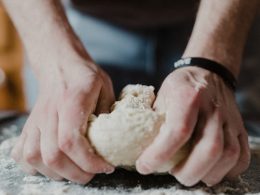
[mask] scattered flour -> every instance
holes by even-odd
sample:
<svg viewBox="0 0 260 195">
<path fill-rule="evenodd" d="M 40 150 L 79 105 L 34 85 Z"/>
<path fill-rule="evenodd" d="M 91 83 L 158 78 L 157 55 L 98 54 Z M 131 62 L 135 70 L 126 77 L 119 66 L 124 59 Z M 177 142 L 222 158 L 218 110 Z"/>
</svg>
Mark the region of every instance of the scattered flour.
<svg viewBox="0 0 260 195">
<path fill-rule="evenodd" d="M 190 188 L 186 188 L 177 183 L 167 187 L 153 187 L 152 185 L 147 189 L 142 189 L 141 184 L 130 188 L 124 186 L 124 182 L 120 181 L 114 186 L 107 186 L 103 183 L 99 181 L 98 186 L 84 186 L 65 181 L 54 181 L 40 175 L 32 176 L 27 175 L 21 171 L 15 162 L 10 158 L 9 154 L 17 139 L 15 136 L 17 136 L 20 130 L 17 126 L 13 125 L 7 128 L 0 129 L 0 195 L 85 195 L 141 195 L 197 195 L 220 194 L 259 194 L 260 190 L 258 180 L 259 182 L 259 166 L 260 152 L 255 154 L 254 162 L 243 178 L 250 182 L 250 189 L 248 184 L 242 180 L 232 183 L 225 181 L 214 187 L 210 188 L 200 185 Z M 152 98 L 145 102 L 142 108 L 139 103 L 134 100 L 135 104 L 135 108 L 139 107 L 144 110 L 146 109 L 150 110 L 150 105 L 154 98 Z M 123 108 L 124 106 L 129 108 L 129 104 L 120 105 L 120 101 L 115 104 L 115 110 Z M 153 89 L 151 88 L 144 94 L 149 95 Z M 254 192 L 249 190 L 254 188 Z M 137 97 L 134 92 L 134 97 Z M 108 175 L 107 177 L 112 177 Z"/>
<path fill-rule="evenodd" d="M 0 190 L 0 195 L 7 195 L 9 194 L 5 192 L 1 190 Z"/>
<path fill-rule="evenodd" d="M 175 185 L 168 187 L 152 187 L 149 189 L 143 189 L 139 186 L 131 188 L 124 188 L 122 184 L 115 187 L 102 187 L 102 183 L 100 183 L 100 187 L 94 187 L 78 185 L 70 182 L 62 181 L 58 182 L 39 175 L 33 176 L 25 175 L 19 168 L 14 161 L 10 158 L 9 154 L 17 139 L 18 138 L 12 138 L 4 141 L 0 146 L 0 195 L 68 195 L 81 195 L 85 194 L 90 195 L 146 195 L 207 195 L 213 192 L 221 194 L 226 191 L 231 192 L 236 192 L 232 194 L 242 194 L 239 192 L 247 192 L 247 185 L 238 184 L 234 186 L 227 184 L 221 185 L 217 187 L 213 190 L 204 186 L 199 186 L 192 188 L 184 188 L 179 185 Z"/>
</svg>

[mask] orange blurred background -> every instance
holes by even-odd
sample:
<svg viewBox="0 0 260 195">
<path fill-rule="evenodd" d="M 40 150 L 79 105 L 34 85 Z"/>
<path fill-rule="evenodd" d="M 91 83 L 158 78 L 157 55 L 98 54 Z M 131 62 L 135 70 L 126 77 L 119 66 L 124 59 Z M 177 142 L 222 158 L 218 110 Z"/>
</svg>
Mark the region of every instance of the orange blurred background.
<svg viewBox="0 0 260 195">
<path fill-rule="evenodd" d="M 24 59 L 23 58 L 23 51 L 21 43 L 17 34 L 11 22 L 3 8 L 0 3 L 0 110 L 12 110 L 25 111 L 25 100 L 23 88 L 22 71 L 21 72 Z"/>
</svg>

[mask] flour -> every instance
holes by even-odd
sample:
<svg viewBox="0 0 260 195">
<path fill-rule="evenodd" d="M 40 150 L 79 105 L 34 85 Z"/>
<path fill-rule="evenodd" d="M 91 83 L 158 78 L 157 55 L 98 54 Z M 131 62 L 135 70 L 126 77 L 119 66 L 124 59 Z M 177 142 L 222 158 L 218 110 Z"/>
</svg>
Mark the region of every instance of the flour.
<svg viewBox="0 0 260 195">
<path fill-rule="evenodd" d="M 213 188 L 208 188 L 202 185 L 199 185 L 192 188 L 186 188 L 182 186 L 177 183 L 171 185 L 167 187 L 152 187 L 152 186 L 148 189 L 144 189 L 138 185 L 135 187 L 128 188 L 124 187 L 124 182 L 119 180 L 116 186 L 104 186 L 105 184 L 99 181 L 98 183 L 98 187 L 92 186 L 84 186 L 65 181 L 54 181 L 40 175 L 32 176 L 27 175 L 22 172 L 14 161 L 10 158 L 9 154 L 17 139 L 18 138 L 11 138 L 6 140 L 0 144 L 0 195 L 72 195 L 124 195 L 174 195 L 206 195 L 214 193 L 223 194 L 226 192 L 229 194 L 240 194 L 248 192 L 248 185 L 241 180 L 234 183 L 224 182 L 218 185 Z M 113 175 L 107 175 L 106 181 L 116 179 Z M 259 186 L 256 182 L 255 187 Z M 255 169 L 252 171 L 255 172 Z"/>
<path fill-rule="evenodd" d="M 7 193 L 1 190 L 0 191 L 0 195 L 9 195 Z"/>
<path fill-rule="evenodd" d="M 166 181 L 161 182 L 155 186 L 153 182 L 146 182 L 152 177 L 148 176 L 143 179 L 134 178 L 137 181 L 130 181 L 133 180 L 130 173 L 138 173 L 132 172 L 124 173 L 118 176 L 114 173 L 110 175 L 98 175 L 86 186 L 76 184 L 66 181 L 54 181 L 46 177 L 39 175 L 33 176 L 27 175 L 20 170 L 19 166 L 10 157 L 10 152 L 14 145 L 17 139 L 16 136 L 20 133 L 21 129 L 14 125 L 0 129 L 0 195 L 85 195 L 83 194 L 90 195 L 197 195 L 220 194 L 260 194 L 259 177 L 260 170 L 259 166 L 260 162 L 260 151 L 253 151 L 251 165 L 248 171 L 243 175 L 242 179 L 232 182 L 225 181 L 220 184 L 213 187 L 209 188 L 201 184 L 195 186 L 191 188 L 187 188 L 178 184 L 171 176 L 167 176 L 171 178 L 169 185 L 163 185 Z M 149 180 L 160 181 L 158 175 Z M 134 185 L 128 186 L 127 182 L 134 183 Z M 142 109 L 148 109 L 145 105 Z"/>
</svg>

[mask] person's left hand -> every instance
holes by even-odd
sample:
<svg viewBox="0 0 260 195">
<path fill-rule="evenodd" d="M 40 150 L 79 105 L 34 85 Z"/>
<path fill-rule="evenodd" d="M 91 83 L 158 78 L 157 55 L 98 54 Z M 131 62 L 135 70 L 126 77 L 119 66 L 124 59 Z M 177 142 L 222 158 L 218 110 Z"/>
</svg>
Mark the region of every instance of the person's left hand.
<svg viewBox="0 0 260 195">
<path fill-rule="evenodd" d="M 143 174 L 148 174 L 154 172 L 159 166 L 167 161 L 187 142 L 191 140 L 192 146 L 189 155 L 179 164 L 169 172 L 176 177 L 178 181 L 187 186 L 191 186 L 201 181 L 210 186 L 217 184 L 226 176 L 235 177 L 245 170 L 249 166 L 250 156 L 247 133 L 243 125 L 243 122 L 236 104 L 233 92 L 228 88 L 220 77 L 215 74 L 203 69 L 196 67 L 186 67 L 172 72 L 164 81 L 158 93 L 157 98 L 154 104 L 154 109 L 167 115 L 164 124 L 162 125 L 159 133 L 151 145 L 147 147 L 139 158 L 136 163 L 137 170 Z"/>
</svg>

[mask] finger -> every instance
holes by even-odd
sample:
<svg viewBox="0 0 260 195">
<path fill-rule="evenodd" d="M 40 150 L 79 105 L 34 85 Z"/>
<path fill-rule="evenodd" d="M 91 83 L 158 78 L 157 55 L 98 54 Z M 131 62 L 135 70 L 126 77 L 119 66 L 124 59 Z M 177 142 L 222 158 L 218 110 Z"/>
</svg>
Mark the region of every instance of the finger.
<svg viewBox="0 0 260 195">
<path fill-rule="evenodd" d="M 107 79 L 103 82 L 107 82 L 109 83 L 104 83 L 101 89 L 95 113 L 97 114 L 104 113 L 108 113 L 110 110 L 111 105 L 114 103 L 115 99 L 113 87 L 112 83 L 110 79 Z"/>
<path fill-rule="evenodd" d="M 33 110 L 28 118 L 25 123 L 20 136 L 18 139 L 18 140 L 13 149 L 12 148 L 11 157 L 17 162 L 21 162 L 19 161 L 23 159 L 23 153 L 25 140 L 28 132 L 30 132 L 31 129 L 35 129 L 35 126 L 32 119 L 32 113 L 35 111 Z"/>
<path fill-rule="evenodd" d="M 183 97 L 176 95 L 175 103 L 170 106 L 166 115 L 165 123 L 162 125 L 159 133 L 154 140 L 151 145 L 146 148 L 137 161 L 136 165 L 138 172 L 144 174 L 148 174 L 154 171 L 170 159 L 188 140 L 190 138 L 196 123 L 198 114 L 197 103 L 197 97 L 189 96 L 183 102 Z"/>
<path fill-rule="evenodd" d="M 107 92 L 107 89 L 103 88 L 105 87 L 102 87 L 99 98 L 95 112 L 97 115 L 101 113 L 109 113 L 111 105 L 112 105 L 115 100 L 113 95 L 111 94 L 107 94 L 112 92 Z"/>
<path fill-rule="evenodd" d="M 209 171 L 215 164 L 220 158 L 222 154 L 224 142 L 223 139 L 223 134 L 222 123 L 218 112 L 216 110 L 211 117 L 207 120 L 204 128 L 201 132 L 201 138 L 195 141 L 194 146 L 187 160 L 182 163 L 173 169 L 171 173 L 175 176 L 178 181 L 187 186 L 191 186 L 195 184 L 201 180 Z"/>
<path fill-rule="evenodd" d="M 16 162 L 20 164 L 22 170 L 26 173 L 32 175 L 34 175 L 38 172 L 33 167 L 28 164 L 24 163 L 23 158 L 24 145 L 26 141 L 27 136 L 27 132 L 30 130 L 33 125 L 33 124 L 31 121 L 31 117 L 29 117 L 25 124 L 21 134 L 16 144 L 12 150 L 11 155 L 11 156 Z"/>
<path fill-rule="evenodd" d="M 83 170 L 90 173 L 104 173 L 102 172 L 110 173 L 114 171 L 114 168 L 103 160 L 101 157 L 97 156 L 89 143 L 86 137 L 80 132 L 84 132 L 86 130 L 82 130 L 82 128 L 86 129 L 86 123 L 87 117 L 74 117 L 76 116 L 80 116 L 81 111 L 81 107 L 77 105 L 73 105 L 73 107 L 68 107 L 62 111 L 59 117 L 60 121 L 59 120 L 59 125 L 58 140 L 59 148 L 79 167 Z M 88 116 L 89 109 L 86 114 Z"/>
<path fill-rule="evenodd" d="M 17 141 L 11 152 L 11 156 L 17 163 L 21 161 L 19 160 L 21 160 L 23 156 L 22 157 L 23 152 L 23 148 L 26 137 L 26 134 L 23 130 Z"/>
<path fill-rule="evenodd" d="M 231 129 L 224 129 L 224 138 L 225 142 L 224 147 L 224 151 L 220 159 L 209 172 L 202 180 L 205 183 L 209 186 L 212 186 L 220 182 L 224 177 L 236 164 L 239 158 L 240 154 L 240 145 L 237 137 L 230 133 L 235 130 L 230 128 Z"/>
<path fill-rule="evenodd" d="M 234 168 L 230 170 L 230 171 L 227 175 L 227 177 L 234 178 L 236 177 L 243 172 L 249 167 L 250 163 L 251 153 L 250 155 L 250 150 L 248 142 L 248 136 L 246 130 L 244 129 L 240 135 L 239 134 L 238 138 L 240 145 L 241 150 L 240 151 L 240 156 L 237 162 L 237 163 Z"/>
<path fill-rule="evenodd" d="M 24 144 L 26 140 L 26 136 L 27 137 L 25 132 L 23 132 L 20 137 L 17 143 L 13 149 L 11 155 L 14 160 L 18 163 L 19 163 L 22 170 L 26 173 L 30 175 L 35 175 L 37 173 L 36 169 L 35 169 L 31 166 L 23 161 L 23 154 L 24 148 Z"/>
<path fill-rule="evenodd" d="M 43 163 L 50 169 L 62 177 L 74 182 L 78 183 L 85 184 L 91 180 L 93 176 L 92 174 L 87 173 L 82 170 L 71 160 L 59 149 L 57 141 L 58 141 L 57 129 L 58 127 L 58 117 L 57 113 L 52 113 L 50 118 L 44 130 L 41 131 L 41 148 Z"/>
<path fill-rule="evenodd" d="M 63 178 L 57 174 L 49 169 L 43 164 L 41 156 L 40 145 L 40 132 L 37 127 L 35 129 L 30 131 L 30 132 L 27 136 L 26 141 L 24 145 L 24 150 L 23 154 L 24 158 L 24 162 L 28 165 L 29 165 L 35 168 L 38 172 L 55 180 L 60 180 Z"/>
</svg>

